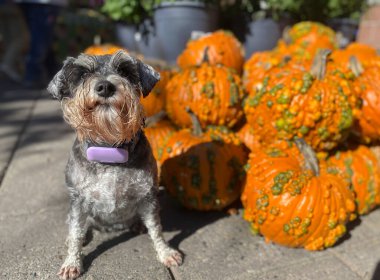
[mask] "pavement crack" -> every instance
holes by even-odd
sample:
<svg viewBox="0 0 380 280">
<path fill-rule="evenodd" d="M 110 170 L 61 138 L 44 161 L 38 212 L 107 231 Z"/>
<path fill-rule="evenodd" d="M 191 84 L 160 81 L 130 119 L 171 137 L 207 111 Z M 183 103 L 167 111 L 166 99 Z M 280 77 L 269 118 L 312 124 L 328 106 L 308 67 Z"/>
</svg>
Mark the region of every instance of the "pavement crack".
<svg viewBox="0 0 380 280">
<path fill-rule="evenodd" d="M 352 269 L 351 265 L 342 258 L 341 257 L 339 254 L 333 251 L 328 252 L 333 255 L 336 258 L 345 266 L 351 271 L 359 277 L 359 279 L 364 279 L 364 277 L 357 271 L 353 268 Z"/>
</svg>

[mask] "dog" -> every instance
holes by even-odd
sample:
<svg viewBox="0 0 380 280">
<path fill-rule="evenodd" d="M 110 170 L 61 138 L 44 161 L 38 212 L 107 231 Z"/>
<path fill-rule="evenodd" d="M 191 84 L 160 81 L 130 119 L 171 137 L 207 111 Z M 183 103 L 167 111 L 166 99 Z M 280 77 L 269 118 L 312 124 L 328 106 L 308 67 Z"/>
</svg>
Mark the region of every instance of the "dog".
<svg viewBox="0 0 380 280">
<path fill-rule="evenodd" d="M 159 215 L 157 166 L 149 144 L 142 130 L 144 122 L 144 111 L 140 101 L 140 97 L 146 97 L 161 77 L 153 68 L 123 51 L 120 51 L 112 55 L 96 56 L 81 54 L 76 58 L 70 57 L 65 60 L 62 68 L 54 77 L 48 86 L 48 92 L 55 98 L 60 100 L 65 121 L 76 130 L 76 139 L 73 145 L 65 171 L 65 176 L 70 198 L 70 207 L 68 220 L 69 230 L 67 241 L 68 251 L 67 256 L 58 273 L 60 279 L 76 279 L 83 271 L 81 251 L 87 231 L 93 227 L 126 228 L 139 221 L 145 226 L 156 250 L 159 261 L 168 267 L 182 265 L 182 255 L 167 244 L 163 237 Z"/>
</svg>

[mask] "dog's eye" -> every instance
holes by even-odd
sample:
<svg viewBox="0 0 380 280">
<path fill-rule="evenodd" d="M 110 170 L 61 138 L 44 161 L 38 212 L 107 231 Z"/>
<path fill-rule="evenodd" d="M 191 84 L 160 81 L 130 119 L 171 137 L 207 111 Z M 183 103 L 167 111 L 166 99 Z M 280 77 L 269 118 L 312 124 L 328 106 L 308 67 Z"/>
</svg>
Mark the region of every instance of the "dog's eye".
<svg viewBox="0 0 380 280">
<path fill-rule="evenodd" d="M 117 73 L 122 77 L 126 78 L 127 79 L 133 84 L 137 84 L 139 81 L 138 73 L 137 72 L 136 67 L 135 65 L 130 63 L 131 62 L 125 62 L 119 64 L 116 69 Z"/>
<path fill-rule="evenodd" d="M 72 69 L 72 70 L 69 74 L 69 80 L 70 80 L 72 84 L 76 85 L 78 84 L 85 79 L 90 75 L 90 71 L 87 69 L 83 67 L 79 67 Z"/>
<path fill-rule="evenodd" d="M 116 70 L 118 74 L 125 77 L 128 76 L 129 68 L 127 64 L 128 63 L 122 63 L 119 65 L 118 66 Z"/>
</svg>

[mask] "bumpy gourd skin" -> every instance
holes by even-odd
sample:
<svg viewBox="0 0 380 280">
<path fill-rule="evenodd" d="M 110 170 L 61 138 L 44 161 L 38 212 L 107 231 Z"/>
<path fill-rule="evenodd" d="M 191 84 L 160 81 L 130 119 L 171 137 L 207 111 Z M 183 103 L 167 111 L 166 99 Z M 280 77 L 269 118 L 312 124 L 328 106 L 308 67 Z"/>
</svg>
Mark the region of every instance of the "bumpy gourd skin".
<svg viewBox="0 0 380 280">
<path fill-rule="evenodd" d="M 316 175 L 312 171 L 305 168 L 305 159 L 295 145 L 281 142 L 266 148 L 256 149 L 250 154 L 246 183 L 241 197 L 244 208 L 244 219 L 251 223 L 252 232 L 262 234 L 267 240 L 289 247 L 303 247 L 309 250 L 320 250 L 334 245 L 337 241 L 346 232 L 345 223 L 355 218 L 354 212 L 355 208 L 354 195 L 350 189 L 350 185 L 346 178 L 335 169 L 330 174 L 330 168 L 324 161 L 319 164 L 320 174 Z"/>
<path fill-rule="evenodd" d="M 159 174 L 161 169 L 162 161 L 158 160 L 161 158 L 164 147 L 167 141 L 176 131 L 176 129 L 172 123 L 168 120 L 161 120 L 149 126 L 144 129 L 144 132 L 149 142 L 154 156 L 156 160 Z"/>
<path fill-rule="evenodd" d="M 334 50 L 338 48 L 338 43 L 336 35 L 334 31 L 330 28 L 322 24 L 315 22 L 305 21 L 294 25 L 285 33 L 283 40 L 279 40 L 276 50 L 282 53 L 285 53 L 292 56 L 294 61 L 303 61 L 312 60 L 315 55 L 317 54 L 320 49 L 327 49 Z"/>
<path fill-rule="evenodd" d="M 231 32 L 221 30 L 205 35 L 198 39 L 189 41 L 185 49 L 180 55 L 177 60 L 178 65 L 183 69 L 190 66 L 199 65 L 203 62 L 206 56 L 209 63 L 213 65 L 221 64 L 234 69 L 239 73 L 241 72 L 244 61 L 244 50 L 240 42 L 235 38 Z"/>
<path fill-rule="evenodd" d="M 243 166 L 246 162 L 247 158 L 247 154 L 237 137 L 226 128 L 220 127 L 210 127 L 201 135 L 196 135 L 189 129 L 183 129 L 173 135 L 168 141 L 160 159 L 163 163 L 162 168 L 162 180 L 170 195 L 174 197 L 183 205 L 188 208 L 204 211 L 222 209 L 238 199 L 241 193 L 241 188 L 245 178 Z"/>
<path fill-rule="evenodd" d="M 272 69 L 263 80 L 260 88 L 255 93 L 250 95 L 244 102 L 244 109 L 248 122 L 254 129 L 258 136 L 260 142 L 267 144 L 271 142 L 276 138 L 290 140 L 296 137 L 303 138 L 317 151 L 330 150 L 343 140 L 351 128 L 358 104 L 358 97 L 351 87 L 352 73 L 342 71 L 334 65 L 323 62 L 320 66 L 325 67 L 324 74 L 316 73 L 318 68 L 314 66 L 313 71 L 307 71 L 298 68 L 293 64 L 283 66 Z"/>
<path fill-rule="evenodd" d="M 270 51 L 258 52 L 253 54 L 244 65 L 243 83 L 245 88 L 249 94 L 254 94 L 257 88 L 261 84 L 262 80 L 270 74 L 270 70 L 290 64 L 297 69 L 309 69 L 314 58 L 321 49 L 326 49 L 333 50 L 337 49 L 337 44 L 336 35 L 334 31 L 328 27 L 316 22 L 302 22 L 295 25 L 286 32 L 283 39 L 279 41 L 277 47 Z"/>
<path fill-rule="evenodd" d="M 246 147 L 250 150 L 254 149 L 259 144 L 256 138 L 257 138 L 253 128 L 248 124 L 245 124 L 240 130 L 236 132 L 236 135 Z"/>
<path fill-rule="evenodd" d="M 344 49 L 342 49 L 334 50 L 331 55 L 331 59 L 335 62 L 343 65 L 344 67 L 349 68 L 350 60 L 352 56 L 354 56 L 364 65 L 366 65 L 371 62 L 371 60 L 377 57 L 377 53 L 376 49 L 370 46 L 363 44 L 355 42 L 354 42 L 350 44 Z"/>
<path fill-rule="evenodd" d="M 281 67 L 287 64 L 291 57 L 279 52 L 275 51 L 265 51 L 261 52 L 257 52 L 252 55 L 244 65 L 243 80 L 243 85 L 246 90 L 250 95 L 255 93 L 258 87 L 260 87 L 263 80 L 268 74 L 273 69 L 277 67 Z"/>
<path fill-rule="evenodd" d="M 378 205 L 380 204 L 380 164 L 374 153 L 372 152 L 370 148 L 360 144 L 359 146 L 342 151 L 337 152 L 334 156 L 329 159 L 329 162 L 336 166 L 341 171 L 345 173 L 356 195 L 355 199 L 357 206 L 357 210 L 360 215 L 367 214 Z"/>
<path fill-rule="evenodd" d="M 166 91 L 170 96 L 166 102 L 166 109 L 168 114 L 175 124 L 181 127 L 191 127 L 191 120 L 185 109 L 188 105 L 198 117 L 202 127 L 204 128 L 208 125 L 219 125 L 231 128 L 243 118 L 243 113 L 241 105 L 244 95 L 241 84 L 240 78 L 233 69 L 219 65 L 213 66 L 207 63 L 203 63 L 199 66 L 190 67 L 175 75 L 167 84 Z"/>
<path fill-rule="evenodd" d="M 365 143 L 374 142 L 378 142 L 380 138 L 380 65 L 380 59 L 378 58 L 373 60 L 370 65 L 365 66 L 363 72 L 359 74 L 353 85 L 355 90 L 362 100 L 362 104 L 361 109 L 354 127 L 356 132 Z"/>
</svg>

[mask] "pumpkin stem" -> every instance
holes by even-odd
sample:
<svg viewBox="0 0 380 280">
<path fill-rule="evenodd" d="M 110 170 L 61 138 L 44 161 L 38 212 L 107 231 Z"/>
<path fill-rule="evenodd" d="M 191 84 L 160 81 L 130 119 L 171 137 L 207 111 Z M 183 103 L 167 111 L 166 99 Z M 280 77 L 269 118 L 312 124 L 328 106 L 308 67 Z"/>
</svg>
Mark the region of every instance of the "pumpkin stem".
<svg viewBox="0 0 380 280">
<path fill-rule="evenodd" d="M 195 136 L 202 136 L 203 134 L 203 132 L 198 118 L 192 110 L 187 106 L 185 109 L 187 113 L 188 113 L 190 117 L 192 122 L 193 128 L 192 134 Z"/>
<path fill-rule="evenodd" d="M 291 56 L 289 55 L 285 55 L 282 60 L 284 63 L 289 63 L 287 62 L 291 61 Z"/>
<path fill-rule="evenodd" d="M 306 143 L 304 139 L 300 138 L 298 138 L 294 140 L 297 147 L 303 156 L 305 160 L 305 165 L 306 169 L 311 170 L 314 174 L 315 176 L 319 176 L 320 172 L 320 170 L 318 160 L 315 153 L 311 147 Z"/>
<path fill-rule="evenodd" d="M 323 79 L 326 73 L 326 68 L 328 56 L 331 54 L 331 50 L 327 49 L 321 49 L 316 55 L 314 58 L 311 68 L 310 72 L 313 76 L 319 80 Z"/>
<path fill-rule="evenodd" d="M 101 36 L 99 35 L 95 35 L 93 40 L 94 44 L 94 45 L 99 46 L 101 45 Z"/>
<path fill-rule="evenodd" d="M 159 112 L 147 118 L 146 118 L 145 122 L 145 126 L 148 127 L 150 127 L 154 125 L 160 121 L 167 116 L 166 112 L 162 110 L 162 111 Z"/>
<path fill-rule="evenodd" d="M 282 36 L 282 38 L 286 44 L 286 45 L 290 45 L 292 42 L 292 40 L 290 36 L 289 32 L 291 28 L 290 26 L 286 26 L 283 31 Z"/>
<path fill-rule="evenodd" d="M 359 77 L 364 71 L 363 67 L 359 60 L 358 60 L 356 56 L 350 56 L 349 61 L 349 67 L 352 72 L 353 72 L 356 77 Z"/>
<path fill-rule="evenodd" d="M 201 63 L 205 63 L 204 62 L 208 63 L 210 62 L 208 52 L 209 48 L 207 45 L 204 50 L 202 59 Z"/>
</svg>

